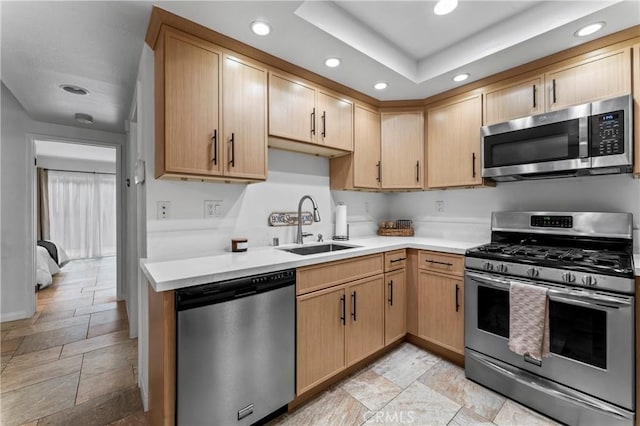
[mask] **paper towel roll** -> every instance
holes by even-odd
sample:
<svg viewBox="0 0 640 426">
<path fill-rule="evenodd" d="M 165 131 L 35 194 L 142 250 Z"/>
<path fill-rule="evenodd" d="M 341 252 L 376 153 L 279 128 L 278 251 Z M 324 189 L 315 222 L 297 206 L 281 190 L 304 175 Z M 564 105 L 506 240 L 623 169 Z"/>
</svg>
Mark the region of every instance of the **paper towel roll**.
<svg viewBox="0 0 640 426">
<path fill-rule="evenodd" d="M 340 237 L 347 237 L 347 206 L 343 204 L 339 204 L 336 206 L 335 227 L 335 236 Z"/>
</svg>

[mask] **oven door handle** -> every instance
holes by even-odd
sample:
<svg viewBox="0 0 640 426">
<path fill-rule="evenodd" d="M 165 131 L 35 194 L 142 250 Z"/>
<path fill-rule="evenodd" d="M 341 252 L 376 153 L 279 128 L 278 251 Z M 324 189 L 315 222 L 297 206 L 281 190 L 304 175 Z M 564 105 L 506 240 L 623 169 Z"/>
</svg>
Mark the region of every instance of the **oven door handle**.
<svg viewBox="0 0 640 426">
<path fill-rule="evenodd" d="M 603 295 L 595 293 L 589 293 L 579 290 L 572 290 L 564 291 L 549 287 L 548 291 L 549 299 L 578 305 L 596 307 L 603 307 L 612 309 L 629 308 L 632 306 L 632 302 L 626 298 L 621 298 Z M 509 290 L 511 282 L 515 282 L 528 283 L 524 281 L 513 280 L 476 273 L 467 271 L 467 276 L 485 286 L 507 291 Z"/>
<path fill-rule="evenodd" d="M 603 307 L 613 309 L 628 308 L 632 304 L 628 301 L 597 294 L 591 294 L 585 295 L 573 293 L 568 293 L 549 290 L 548 293 L 549 300 L 584 306 L 595 307 Z"/>
<path fill-rule="evenodd" d="M 465 356 L 470 356 L 476 361 L 490 368 L 496 372 L 515 380 L 526 387 L 532 388 L 548 395 L 568 401 L 592 410 L 602 412 L 609 416 L 623 420 L 629 420 L 629 416 L 608 404 L 605 404 L 597 400 L 579 395 L 574 395 L 558 387 L 555 383 L 522 371 L 519 371 L 505 365 L 504 367 L 496 363 L 482 355 L 467 351 Z"/>
</svg>

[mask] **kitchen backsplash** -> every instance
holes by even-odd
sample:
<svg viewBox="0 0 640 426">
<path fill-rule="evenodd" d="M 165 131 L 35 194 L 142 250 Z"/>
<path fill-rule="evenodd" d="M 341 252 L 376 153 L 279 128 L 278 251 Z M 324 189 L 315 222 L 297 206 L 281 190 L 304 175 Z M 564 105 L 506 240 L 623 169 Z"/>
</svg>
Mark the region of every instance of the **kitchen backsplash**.
<svg viewBox="0 0 640 426">
<path fill-rule="evenodd" d="M 277 211 L 296 211 L 299 200 L 306 193 L 316 198 L 322 221 L 303 228 L 304 232 L 311 232 L 315 236 L 306 238 L 306 242 L 315 241 L 319 232 L 328 240 L 334 233 L 335 206 L 341 201 L 347 205 L 351 237 L 375 235 L 379 221 L 387 219 L 412 219 L 417 236 L 484 243 L 490 239 L 490 216 L 492 211 L 505 210 L 534 210 L 621 211 L 634 213 L 635 251 L 638 252 L 640 212 L 640 180 L 634 180 L 628 175 L 601 176 L 498 184 L 495 188 L 466 189 L 382 194 L 366 192 L 329 191 L 329 161 L 325 158 L 269 149 L 269 177 L 267 182 L 248 185 L 200 183 L 149 179 L 147 189 L 147 257 L 157 259 L 202 256 L 229 250 L 230 240 L 235 237 L 248 237 L 250 247 L 271 245 L 274 237 L 278 237 L 281 245 L 294 243 L 296 227 L 270 227 L 267 223 L 268 214 Z M 221 201 L 220 217 L 204 219 L 204 200 Z M 157 201 L 170 201 L 169 219 L 157 220 Z M 311 203 L 306 201 L 302 210 L 311 211 Z"/>
</svg>

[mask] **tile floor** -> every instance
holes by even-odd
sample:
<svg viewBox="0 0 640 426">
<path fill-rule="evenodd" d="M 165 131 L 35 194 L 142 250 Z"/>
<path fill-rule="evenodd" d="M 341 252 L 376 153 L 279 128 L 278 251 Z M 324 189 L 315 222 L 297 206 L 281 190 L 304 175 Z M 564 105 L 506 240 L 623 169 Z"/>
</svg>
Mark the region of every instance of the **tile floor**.
<svg viewBox="0 0 640 426">
<path fill-rule="evenodd" d="M 0 423 L 4 426 L 27 425 L 147 425 L 147 418 L 143 412 L 137 381 L 137 339 L 129 339 L 127 314 L 124 303 L 116 301 L 116 264 L 114 256 L 109 258 L 78 260 L 70 262 L 55 276 L 53 284 L 37 293 L 37 312 L 32 318 L 0 324 L 1 341 L 0 406 Z"/>
<path fill-rule="evenodd" d="M 301 407 L 274 420 L 269 426 L 344 425 L 441 425 L 464 426 L 471 425 L 528 426 L 557 425 L 557 423 L 465 378 L 463 369 L 409 343 L 403 343 L 399 347 L 367 367 L 332 387 Z"/>
</svg>

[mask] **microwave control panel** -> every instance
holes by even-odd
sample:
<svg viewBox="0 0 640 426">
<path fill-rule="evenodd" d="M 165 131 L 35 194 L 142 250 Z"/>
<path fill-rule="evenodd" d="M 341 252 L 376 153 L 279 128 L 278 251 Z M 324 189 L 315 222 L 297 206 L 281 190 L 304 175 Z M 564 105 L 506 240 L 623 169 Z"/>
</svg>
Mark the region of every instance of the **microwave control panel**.
<svg viewBox="0 0 640 426">
<path fill-rule="evenodd" d="M 624 111 L 620 111 L 611 112 L 590 116 L 591 140 L 591 157 L 624 154 Z"/>
</svg>

